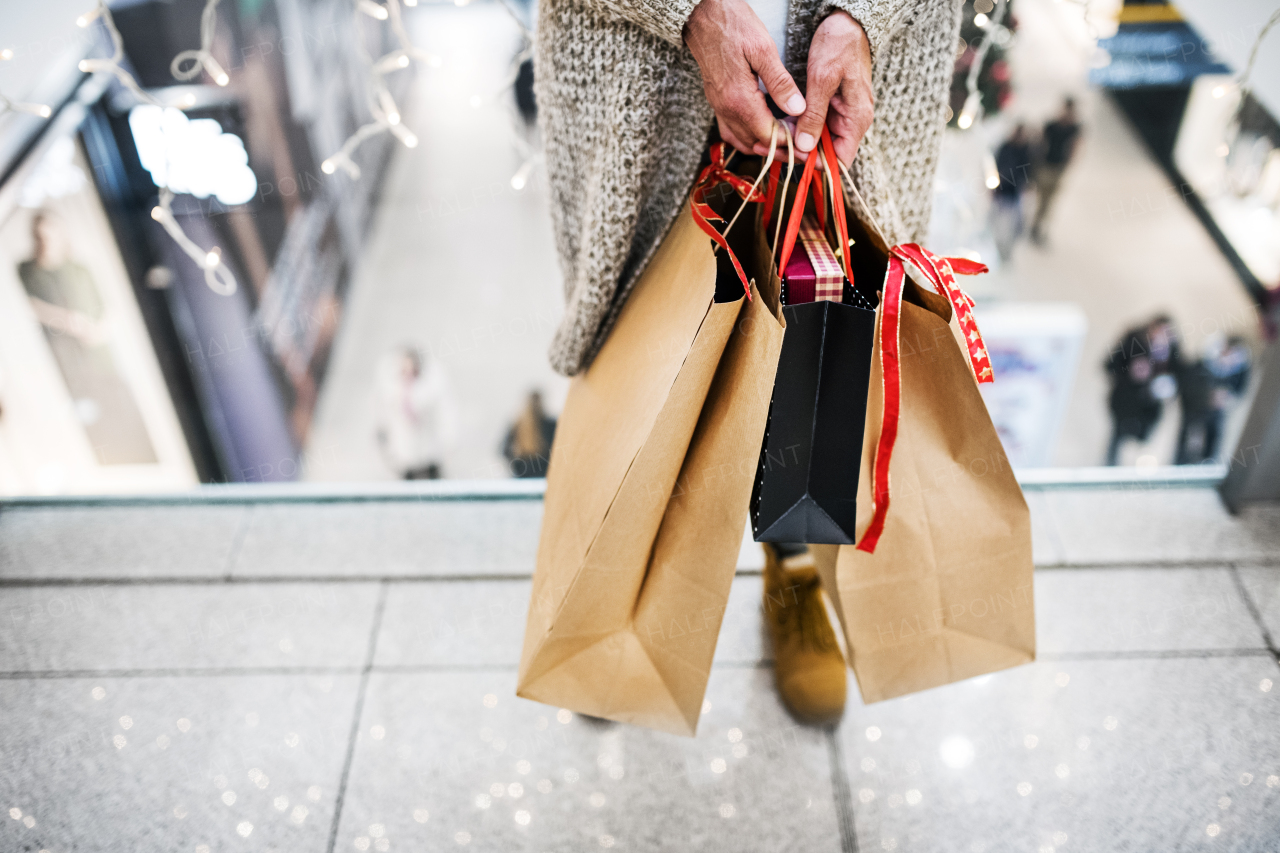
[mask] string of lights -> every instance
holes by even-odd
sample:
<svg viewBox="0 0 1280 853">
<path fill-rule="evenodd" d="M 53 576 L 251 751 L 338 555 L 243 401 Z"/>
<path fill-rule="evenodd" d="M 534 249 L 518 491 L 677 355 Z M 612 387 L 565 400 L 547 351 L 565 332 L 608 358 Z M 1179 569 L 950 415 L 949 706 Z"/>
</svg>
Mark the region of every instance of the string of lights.
<svg viewBox="0 0 1280 853">
<path fill-rule="evenodd" d="M 1280 20 L 1280 8 L 1277 8 L 1259 31 L 1251 47 L 1250 53 L 1244 69 L 1236 80 L 1236 85 L 1238 98 L 1227 128 L 1227 145 L 1229 151 L 1239 134 L 1241 127 L 1241 115 L 1251 90 L 1250 81 L 1259 50 L 1268 33 Z M 1215 89 L 1215 97 L 1219 94 Z"/>
<path fill-rule="evenodd" d="M 1252 46 L 1248 60 L 1238 82 L 1243 94 L 1247 94 L 1249 90 L 1249 83 L 1260 47 L 1266 36 L 1275 25 L 1280 22 L 1280 8 L 1276 8 L 1259 32 Z"/>
<path fill-rule="evenodd" d="M 473 96 L 471 100 L 471 107 L 477 108 L 487 102 L 491 102 L 501 96 L 517 82 L 522 64 L 533 56 L 534 40 L 532 31 L 527 27 L 518 13 L 507 0 L 498 0 L 499 3 L 519 29 L 522 42 L 522 48 L 512 60 L 509 67 L 508 75 L 489 97 Z"/>
<path fill-rule="evenodd" d="M 522 65 L 533 56 L 534 46 L 534 35 L 518 13 L 510 4 L 508 0 L 499 0 L 500 4 L 519 29 L 522 42 L 522 48 L 511 61 L 508 74 L 504 82 L 489 100 L 494 100 L 517 83 Z M 533 171 L 543 160 L 543 153 L 520 140 L 520 147 L 524 156 L 523 161 L 510 180 L 510 186 L 518 192 L 526 186 Z M 472 107 L 478 107 L 483 101 L 477 102 L 478 98 L 472 98 Z"/>
<path fill-rule="evenodd" d="M 401 113 L 385 82 L 386 75 L 405 68 L 416 61 L 434 68 L 442 64 L 441 58 L 415 47 L 404 25 L 400 0 L 387 0 L 386 5 L 370 0 L 356 0 L 355 13 L 358 47 L 369 68 L 368 104 L 373 120 L 361 126 L 346 139 L 340 149 L 321 163 L 322 172 L 333 175 L 340 168 L 353 180 L 360 178 L 361 170 L 352 155 L 366 140 L 388 131 L 409 149 L 418 146 L 418 137 L 402 123 Z M 522 64 L 533 56 L 534 34 L 507 0 L 497 0 L 520 30 L 522 48 L 512 60 L 506 77 L 490 96 L 472 95 L 469 106 L 477 109 L 500 97 L 517 82 Z M 398 47 L 375 60 L 364 53 L 362 31 L 364 16 L 389 23 Z M 522 144 L 523 161 L 509 181 L 515 190 L 523 189 L 533 171 L 541 161 L 542 153 Z M 416 7 L 418 0 L 402 0 L 405 7 Z M 470 0 L 455 0 L 455 6 L 469 6 Z"/>
<path fill-rule="evenodd" d="M 979 77 L 985 57 L 990 48 L 1001 25 L 1007 9 L 1007 0 L 996 0 L 995 7 L 984 28 L 984 35 L 977 48 L 966 78 L 966 99 L 957 120 L 957 127 L 966 131 L 981 119 L 983 108 L 981 96 L 978 86 Z"/>
<path fill-rule="evenodd" d="M 105 58 L 81 60 L 78 65 L 80 71 L 86 73 L 96 73 L 103 72 L 113 74 L 121 84 L 131 91 L 138 99 L 146 103 L 159 106 L 158 102 L 141 87 L 133 76 L 121 66 L 125 59 L 123 39 L 104 0 L 97 0 L 96 6 L 89 12 L 78 17 L 76 23 L 79 28 L 86 28 L 96 20 L 101 20 L 109 35 L 113 46 L 112 56 Z"/>
<path fill-rule="evenodd" d="M 15 101 L 0 93 L 0 114 L 11 111 L 30 114 L 46 119 L 52 115 L 52 109 L 47 105 L 38 103 Z M 12 49 L 0 49 L 0 61 L 7 61 L 12 59 L 14 55 Z"/>
<path fill-rule="evenodd" d="M 236 292 L 237 281 L 221 259 L 221 251 L 218 246 L 206 251 L 193 242 L 185 233 L 176 219 L 171 209 L 174 193 L 167 187 L 162 187 L 160 191 L 159 204 L 151 210 L 151 215 L 189 257 L 201 267 L 206 283 L 211 290 L 220 295 L 229 296 Z"/>
<path fill-rule="evenodd" d="M 984 34 L 974 52 L 965 80 L 966 98 L 956 122 L 960 130 L 968 130 L 981 120 L 983 110 L 982 97 L 978 86 L 980 73 L 987 53 L 994 42 L 1007 10 L 1007 0 L 995 0 L 993 8 L 989 0 L 986 9 L 992 13 L 989 17 L 983 11 L 975 15 L 975 23 L 980 15 L 985 19 L 983 24 Z M 982 155 L 984 179 L 984 184 L 989 190 L 999 187 L 1000 179 L 994 154 L 984 146 Z"/>
<path fill-rule="evenodd" d="M 385 82 L 386 75 L 407 68 L 416 60 L 435 68 L 441 64 L 440 59 L 414 46 L 403 23 L 400 0 L 388 0 L 385 5 L 369 0 L 357 0 L 354 12 L 357 47 L 369 69 L 366 95 L 373 120 L 359 127 L 343 144 L 339 151 L 321 162 L 321 171 L 332 175 L 340 168 L 353 180 L 360 178 L 361 170 L 352 157 L 356 149 L 366 140 L 388 131 L 408 148 L 416 148 L 419 138 L 402 123 L 401 113 Z M 398 47 L 375 60 L 365 52 L 363 30 L 365 16 L 389 23 Z M 418 0 L 404 0 L 405 6 L 416 6 Z"/>
<path fill-rule="evenodd" d="M 202 70 L 206 71 L 218 86 L 228 86 L 229 76 L 211 53 L 212 42 L 216 32 L 217 8 L 220 0 L 207 0 L 201 19 L 201 48 L 183 51 L 175 56 L 170 65 L 171 74 L 176 80 L 185 81 L 195 78 Z"/>
<path fill-rule="evenodd" d="M 215 293 L 228 296 L 236 292 L 237 284 L 235 277 L 222 260 L 220 248 L 202 249 L 187 236 L 177 221 L 171 209 L 174 194 L 167 185 L 160 188 L 160 203 L 152 209 L 151 215 L 175 241 L 183 251 L 203 272 L 206 283 Z M 84 29 L 96 20 L 100 20 L 110 36 L 113 46 L 113 54 L 107 58 L 81 60 L 78 67 L 86 73 L 111 73 L 140 100 L 148 104 L 160 106 L 159 102 L 144 90 L 130 73 L 121 66 L 124 58 L 123 39 L 104 0 L 98 0 L 95 8 L 77 19 L 76 24 Z M 202 23 L 202 51 L 207 52 L 207 45 L 211 42 L 216 13 L 209 11 L 216 7 L 218 0 L 208 0 Z M 174 67 L 179 65 L 175 57 Z M 186 78 L 195 77 L 194 72 Z M 214 67 L 221 69 L 214 61 Z"/>
<path fill-rule="evenodd" d="M 52 114 L 52 109 L 47 105 L 27 102 L 13 101 L 2 93 L 0 93 L 0 113 L 8 111 L 27 113 L 33 115 L 43 118 L 49 118 Z"/>
</svg>

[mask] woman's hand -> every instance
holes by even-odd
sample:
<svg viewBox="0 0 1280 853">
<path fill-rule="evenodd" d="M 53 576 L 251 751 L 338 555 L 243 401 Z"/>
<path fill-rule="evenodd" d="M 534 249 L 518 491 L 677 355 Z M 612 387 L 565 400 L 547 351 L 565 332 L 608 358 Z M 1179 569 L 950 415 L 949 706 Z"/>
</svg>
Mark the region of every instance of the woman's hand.
<svg viewBox="0 0 1280 853">
<path fill-rule="evenodd" d="M 797 124 L 796 147 L 805 154 L 815 148 L 824 122 L 829 126 L 836 155 L 846 166 L 852 163 L 861 140 L 871 125 L 874 112 L 874 99 L 869 41 L 861 25 L 846 12 L 836 11 L 825 19 L 816 30 L 810 46 L 807 68 L 807 107 Z"/>
<path fill-rule="evenodd" d="M 743 153 L 767 155 L 774 119 L 757 84 L 757 77 L 763 81 L 771 97 L 789 115 L 798 116 L 805 112 L 806 101 L 780 59 L 777 48 L 764 25 L 745 0 L 700 0 L 685 26 L 685 41 L 700 67 L 706 96 L 716 113 L 721 138 Z M 821 115 L 826 115 L 826 101 L 824 97 Z"/>
</svg>

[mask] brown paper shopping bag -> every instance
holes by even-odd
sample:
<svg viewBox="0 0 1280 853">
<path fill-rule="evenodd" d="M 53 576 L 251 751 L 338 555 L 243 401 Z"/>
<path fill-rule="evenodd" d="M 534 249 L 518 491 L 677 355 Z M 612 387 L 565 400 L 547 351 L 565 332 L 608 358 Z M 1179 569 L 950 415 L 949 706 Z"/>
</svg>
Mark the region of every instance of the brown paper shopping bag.
<svg viewBox="0 0 1280 853">
<path fill-rule="evenodd" d="M 813 546 L 821 578 L 842 624 L 849 658 L 865 702 L 875 702 L 1033 661 L 1036 657 L 1029 511 L 980 394 L 977 382 L 991 380 L 990 363 L 971 314 L 972 300 L 955 285 L 954 273 L 975 273 L 986 269 L 965 260 L 939 258 L 911 243 L 889 249 L 870 235 L 862 255 L 878 254 L 887 270 L 878 319 L 857 498 L 858 545 Z M 907 272 L 938 292 L 931 292 L 905 277 Z"/>
<path fill-rule="evenodd" d="M 573 380 L 550 458 L 542 531 L 517 688 L 518 695 L 592 715 L 685 735 L 694 735 L 744 527 L 783 329 L 775 292 L 744 294 L 733 253 L 720 251 L 718 295 L 717 257 L 687 204 L 644 273 L 591 367 Z"/>
</svg>

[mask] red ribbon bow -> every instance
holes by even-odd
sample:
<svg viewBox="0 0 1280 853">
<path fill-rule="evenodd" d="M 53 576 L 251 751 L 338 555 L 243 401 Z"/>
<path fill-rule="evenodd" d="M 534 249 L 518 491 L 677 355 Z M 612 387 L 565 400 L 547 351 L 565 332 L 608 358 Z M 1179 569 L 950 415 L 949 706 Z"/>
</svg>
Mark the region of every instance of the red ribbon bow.
<svg viewBox="0 0 1280 853">
<path fill-rule="evenodd" d="M 883 530 L 890 502 L 889 468 L 898 430 L 901 400 L 901 383 L 899 337 L 902 296 L 906 273 L 904 262 L 909 262 L 951 303 L 966 341 L 971 371 L 979 384 L 990 383 L 993 379 L 989 355 L 972 314 L 974 301 L 956 285 L 955 274 L 970 275 L 988 272 L 985 265 L 962 258 L 941 258 L 913 243 L 895 245 L 891 250 L 882 299 L 880 324 L 881 363 L 884 400 L 880 435 L 874 460 L 873 487 L 874 510 L 872 520 L 856 548 L 873 554 Z"/>
<path fill-rule="evenodd" d="M 727 168 L 727 145 L 722 141 L 711 146 L 710 151 L 711 162 L 700 174 L 691 193 L 691 211 L 694 221 L 717 245 L 725 250 L 743 286 L 747 299 L 751 299 L 749 282 L 739 261 L 729 246 L 726 239 L 711 223 L 726 221 L 717 214 L 705 200 L 709 190 L 727 183 L 744 202 L 761 201 L 764 197 L 758 189 L 753 189 L 752 182 L 733 173 Z"/>
</svg>

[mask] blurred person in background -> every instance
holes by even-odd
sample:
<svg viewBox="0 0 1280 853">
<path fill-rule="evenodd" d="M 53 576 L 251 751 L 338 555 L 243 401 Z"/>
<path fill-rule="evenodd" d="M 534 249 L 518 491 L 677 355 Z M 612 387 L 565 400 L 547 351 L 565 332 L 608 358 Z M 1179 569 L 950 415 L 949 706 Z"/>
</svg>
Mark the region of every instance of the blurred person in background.
<svg viewBox="0 0 1280 853">
<path fill-rule="evenodd" d="M 1022 207 L 1022 197 L 1030 181 L 1030 171 L 1032 163 L 1032 146 L 1030 137 L 1024 124 L 1018 123 L 1012 133 L 996 151 L 995 161 L 1000 183 L 993 191 L 992 224 L 993 234 L 1001 259 L 1007 261 L 1011 258 L 1014 248 L 1024 229 L 1025 220 Z"/>
<path fill-rule="evenodd" d="M 1111 377 L 1112 387 L 1109 398 L 1113 427 L 1105 462 L 1110 466 L 1118 465 L 1120 449 L 1125 439 L 1146 440 L 1162 415 L 1164 401 L 1173 397 L 1177 389 L 1175 377 L 1181 370 L 1179 345 L 1171 319 L 1166 315 L 1158 315 L 1146 324 L 1127 331 L 1113 349 L 1104 365 Z"/>
<path fill-rule="evenodd" d="M 1044 221 L 1056 196 L 1064 173 L 1074 155 L 1081 132 L 1073 98 L 1066 97 L 1060 115 L 1045 125 L 1041 142 L 1041 158 L 1035 171 L 1035 184 L 1037 192 L 1037 205 L 1030 232 L 1031 240 L 1038 245 L 1044 244 Z"/>
<path fill-rule="evenodd" d="M 443 455 L 453 443 L 456 433 L 456 413 L 446 373 L 437 359 L 429 359 L 416 347 L 406 346 L 395 349 L 382 359 L 377 372 L 378 418 L 377 441 L 388 464 L 399 477 L 406 480 L 437 479 L 443 476 Z"/>
<path fill-rule="evenodd" d="M 502 453 L 508 461 L 511 473 L 518 478 L 532 478 L 545 477 L 557 421 L 545 413 L 541 392 L 534 390 L 529 393 L 522 411 L 508 432 L 503 444 Z"/>
<path fill-rule="evenodd" d="M 157 460 L 138 404 L 121 374 L 111 348 L 112 329 L 107 307 L 90 270 L 73 258 L 73 245 L 64 220 L 51 210 L 36 211 L 31 220 L 33 256 L 19 264 L 17 272 L 65 382 L 76 413 L 100 464 L 147 464 Z"/>
<path fill-rule="evenodd" d="M 1243 396 L 1248 384 L 1251 367 L 1251 357 L 1246 341 L 1238 336 L 1227 338 L 1220 333 L 1210 336 L 1206 343 L 1204 356 L 1183 366 L 1178 375 L 1178 390 L 1182 411 L 1182 418 L 1175 461 L 1179 465 L 1214 461 L 1218 454 L 1226 412 Z"/>
</svg>

